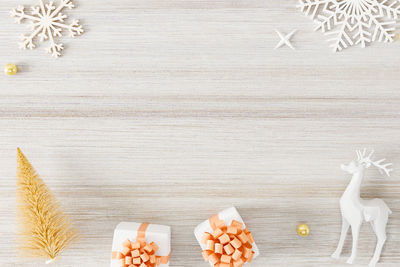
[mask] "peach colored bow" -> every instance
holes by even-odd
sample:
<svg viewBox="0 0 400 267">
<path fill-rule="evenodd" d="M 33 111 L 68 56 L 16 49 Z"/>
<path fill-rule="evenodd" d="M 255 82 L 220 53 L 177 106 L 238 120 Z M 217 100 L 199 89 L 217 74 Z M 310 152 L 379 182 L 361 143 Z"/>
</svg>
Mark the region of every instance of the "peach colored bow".
<svg viewBox="0 0 400 267">
<path fill-rule="evenodd" d="M 206 245 L 206 249 L 202 251 L 203 258 L 213 266 L 216 267 L 242 267 L 247 262 L 251 262 L 255 253 L 252 248 L 252 244 L 254 241 L 252 234 L 247 228 L 242 230 L 243 224 L 237 221 L 233 220 L 230 226 L 226 226 L 224 222 L 219 219 L 218 215 L 214 215 L 209 220 L 211 226 L 213 230 L 213 233 L 204 232 L 201 242 Z"/>
<path fill-rule="evenodd" d="M 158 248 L 157 244 L 153 242 L 149 244 L 145 240 L 145 234 L 146 230 L 149 225 L 148 223 L 142 223 L 139 228 L 137 233 L 137 237 L 135 242 L 133 242 L 128 239 L 122 243 L 123 247 L 121 252 L 112 251 L 112 258 L 120 261 L 122 267 L 153 267 L 168 263 L 170 256 L 156 256 L 155 253 L 157 252 Z"/>
</svg>

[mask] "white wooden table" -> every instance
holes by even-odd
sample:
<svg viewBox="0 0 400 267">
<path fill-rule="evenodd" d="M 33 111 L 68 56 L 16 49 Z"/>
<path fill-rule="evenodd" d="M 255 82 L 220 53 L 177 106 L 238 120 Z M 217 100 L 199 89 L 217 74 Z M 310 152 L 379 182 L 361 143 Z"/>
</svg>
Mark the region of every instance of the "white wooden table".
<svg viewBox="0 0 400 267">
<path fill-rule="evenodd" d="M 216 212 L 232 205 L 236 206 L 253 232 L 262 254 L 249 267 L 277 266 L 342 266 L 350 252 L 350 234 L 340 262 L 329 259 L 338 242 L 341 221 L 338 200 L 350 178 L 338 168 L 355 157 L 355 148 L 376 148 L 376 157 L 387 157 L 396 167 L 400 166 L 400 106 L 399 41 L 389 45 L 376 43 L 367 49 L 352 48 L 337 54 L 332 53 L 322 34 L 313 31 L 314 24 L 296 8 L 296 1 L 162 0 L 78 1 L 76 10 L 68 11 L 72 18 L 79 18 L 87 32 L 76 39 L 64 38 L 66 49 L 62 58 L 55 60 L 45 53 L 43 44 L 33 51 L 20 51 L 16 45 L 19 35 L 30 31 L 23 25 L 14 24 L 7 11 L 19 4 L 35 4 L 34 0 L 1 0 L 0 5 L 0 66 L 12 61 L 20 67 L 18 75 L 11 77 L 0 75 L 0 266 L 43 266 L 42 262 L 17 257 L 14 242 L 17 232 L 15 224 L 15 169 L 16 147 L 20 146 L 81 231 L 82 239 L 66 251 L 56 266 L 108 266 L 113 229 L 121 221 L 143 221 L 171 225 L 173 230 L 171 267 L 206 267 L 192 231 L 197 224 Z M 391 179 L 382 179 L 376 170 L 370 169 L 362 191 L 363 197 L 383 197 L 394 213 L 388 225 L 389 236 L 379 266 L 400 266 L 400 178 L 395 170 Z M 367 265 L 375 247 L 375 237 L 366 223 L 362 230 L 356 267 Z M 292 39 L 297 51 L 286 48 L 272 50 L 279 40 L 274 28 L 286 33 L 296 28 L 300 30 Z M 313 231 L 307 239 L 296 235 L 296 224 L 307 222 Z"/>
</svg>

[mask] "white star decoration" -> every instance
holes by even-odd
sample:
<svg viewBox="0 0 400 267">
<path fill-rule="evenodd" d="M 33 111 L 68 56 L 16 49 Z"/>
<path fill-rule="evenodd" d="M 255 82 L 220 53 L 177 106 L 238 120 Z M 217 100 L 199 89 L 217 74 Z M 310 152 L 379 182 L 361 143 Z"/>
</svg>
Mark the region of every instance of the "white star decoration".
<svg viewBox="0 0 400 267">
<path fill-rule="evenodd" d="M 298 30 L 294 30 L 288 34 L 284 36 L 282 33 L 277 30 L 275 30 L 277 34 L 278 34 L 281 39 L 279 43 L 276 45 L 275 49 L 277 49 L 283 46 L 284 45 L 286 45 L 292 49 L 295 50 L 294 46 L 291 44 L 290 40 L 292 37 L 297 31 Z"/>
<path fill-rule="evenodd" d="M 324 34 L 333 36 L 333 38 L 329 39 L 332 43 L 332 47 L 335 52 L 351 46 L 359 44 L 363 48 L 369 43 L 374 41 L 387 42 L 392 42 L 394 39 L 395 24 L 400 14 L 400 1 L 396 0 L 299 0 L 298 6 L 305 15 L 313 19 L 316 25 L 315 30 L 321 30 Z"/>
<path fill-rule="evenodd" d="M 31 49 L 35 48 L 34 39 L 38 36 L 41 43 L 49 39 L 50 45 L 46 51 L 56 58 L 61 56 L 61 52 L 64 48 L 63 44 L 55 41 L 55 37 L 61 37 L 63 29 L 68 30 L 72 38 L 83 33 L 83 29 L 78 20 L 73 20 L 71 24 L 66 24 L 64 21 L 68 16 L 60 12 L 65 8 L 73 9 L 74 6 L 71 0 L 60 0 L 59 7 L 55 6 L 53 1 L 49 1 L 48 4 L 44 4 L 43 0 L 39 0 L 39 6 L 31 6 L 31 15 L 26 14 L 23 6 L 19 6 L 10 12 L 11 16 L 15 18 L 15 21 L 19 24 L 25 19 L 31 21 L 29 26 L 32 31 L 31 35 L 22 35 L 21 38 L 22 42 L 19 43 L 21 49 L 25 49 L 27 48 Z"/>
</svg>

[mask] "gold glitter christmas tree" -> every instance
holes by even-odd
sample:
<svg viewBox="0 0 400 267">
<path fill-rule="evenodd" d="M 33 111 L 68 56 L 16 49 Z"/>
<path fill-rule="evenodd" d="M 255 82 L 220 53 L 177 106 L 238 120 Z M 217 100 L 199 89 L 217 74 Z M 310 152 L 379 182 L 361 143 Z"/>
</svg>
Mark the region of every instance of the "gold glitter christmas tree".
<svg viewBox="0 0 400 267">
<path fill-rule="evenodd" d="M 60 207 L 55 198 L 24 155 L 18 147 L 17 152 L 17 197 L 18 205 L 17 210 L 20 229 L 19 242 L 19 247 L 24 256 L 28 256 L 45 258 L 47 264 L 56 259 L 58 255 L 76 239 L 77 235 L 70 222 Z"/>
</svg>

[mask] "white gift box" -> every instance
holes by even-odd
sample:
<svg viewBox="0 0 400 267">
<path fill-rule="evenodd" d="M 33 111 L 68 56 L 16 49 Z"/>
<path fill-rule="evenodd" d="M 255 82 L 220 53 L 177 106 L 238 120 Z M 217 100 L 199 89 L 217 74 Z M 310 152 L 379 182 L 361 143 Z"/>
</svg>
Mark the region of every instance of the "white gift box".
<svg viewBox="0 0 400 267">
<path fill-rule="evenodd" d="M 154 254 L 157 256 L 169 256 L 171 251 L 171 227 L 163 225 L 149 224 L 145 232 L 145 241 L 149 244 L 153 242 L 157 244 L 158 248 L 157 252 Z M 126 222 L 120 222 L 117 226 L 114 232 L 112 247 L 112 252 L 121 252 L 123 249 L 123 244 L 127 239 L 135 243 L 138 234 L 138 230 L 142 223 Z M 121 264 L 119 260 L 112 259 L 110 267 L 121 267 Z M 166 264 L 157 265 L 160 267 L 169 267 L 169 262 Z"/>
<path fill-rule="evenodd" d="M 234 220 L 239 222 L 243 224 L 242 230 L 243 229 L 247 228 L 242 218 L 239 213 L 235 207 L 231 207 L 231 208 L 226 209 L 218 213 L 218 216 L 220 220 L 224 221 L 225 225 L 230 226 L 233 220 Z M 195 228 L 194 233 L 196 238 L 202 249 L 202 250 L 206 250 L 206 245 L 202 243 L 202 238 L 204 234 L 204 233 L 208 232 L 209 233 L 213 233 L 214 230 L 212 228 L 208 219 L 207 220 L 201 223 Z M 252 248 L 254 252 L 253 260 L 254 259 L 259 255 L 259 250 L 254 242 L 253 244 L 252 242 Z"/>
</svg>

